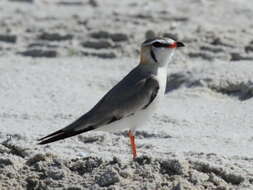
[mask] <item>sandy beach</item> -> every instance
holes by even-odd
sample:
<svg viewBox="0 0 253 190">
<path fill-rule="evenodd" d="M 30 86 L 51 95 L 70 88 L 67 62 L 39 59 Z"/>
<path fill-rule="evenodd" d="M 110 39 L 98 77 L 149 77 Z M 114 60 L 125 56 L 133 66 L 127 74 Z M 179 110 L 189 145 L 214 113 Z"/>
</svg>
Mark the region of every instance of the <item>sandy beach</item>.
<svg viewBox="0 0 253 190">
<path fill-rule="evenodd" d="M 0 190 L 21 189 L 110 190 L 223 190 L 249 190 L 253 189 L 253 57 L 253 2 L 242 0 L 226 0 L 222 1 L 210 0 L 149 1 L 77 0 L 1 0 L 0 5 Z M 127 131 L 113 133 L 99 132 L 91 132 L 44 146 L 37 145 L 37 139 L 69 124 L 93 107 L 95 103 L 123 77 L 139 63 L 140 44 L 146 39 L 155 35 L 175 38 L 185 43 L 186 47 L 177 51 L 172 62 L 168 67 L 168 75 L 166 95 L 162 104 L 146 125 L 136 131 L 136 138 L 139 157 L 132 161 Z"/>
</svg>

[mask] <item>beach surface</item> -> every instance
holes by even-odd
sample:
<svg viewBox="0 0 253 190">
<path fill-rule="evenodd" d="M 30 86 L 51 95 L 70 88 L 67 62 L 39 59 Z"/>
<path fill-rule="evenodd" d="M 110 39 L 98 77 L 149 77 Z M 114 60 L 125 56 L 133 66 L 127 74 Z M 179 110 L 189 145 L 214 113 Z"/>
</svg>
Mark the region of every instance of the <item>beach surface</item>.
<svg viewBox="0 0 253 190">
<path fill-rule="evenodd" d="M 233 0 L 216 1 L 212 0 L 144 1 L 61 0 L 1 0 L 0 5 L 0 189 L 56 189 L 77 190 L 81 189 L 100 190 L 156 190 L 164 189 L 179 190 L 253 190 L 253 25 L 253 2 L 244 0 L 237 1 Z M 165 98 L 159 108 L 144 126 L 137 129 L 136 136 L 138 158 L 133 162 L 131 155 L 127 131 L 118 131 L 114 133 L 100 132 L 90 132 L 44 146 L 36 145 L 38 139 L 69 124 L 93 107 L 101 97 L 138 64 L 140 44 L 147 38 L 157 36 L 172 37 L 185 43 L 186 47 L 178 50 L 168 68 L 168 78 Z"/>
</svg>

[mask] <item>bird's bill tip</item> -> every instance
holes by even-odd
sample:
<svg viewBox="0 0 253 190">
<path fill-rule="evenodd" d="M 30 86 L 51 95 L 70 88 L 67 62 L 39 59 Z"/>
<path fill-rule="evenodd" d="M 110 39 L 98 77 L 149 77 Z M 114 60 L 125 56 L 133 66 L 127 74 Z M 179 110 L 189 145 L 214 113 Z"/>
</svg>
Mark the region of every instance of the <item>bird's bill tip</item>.
<svg viewBox="0 0 253 190">
<path fill-rule="evenodd" d="M 178 48 L 179 47 L 184 47 L 185 46 L 184 43 L 180 42 L 176 42 Z"/>
</svg>

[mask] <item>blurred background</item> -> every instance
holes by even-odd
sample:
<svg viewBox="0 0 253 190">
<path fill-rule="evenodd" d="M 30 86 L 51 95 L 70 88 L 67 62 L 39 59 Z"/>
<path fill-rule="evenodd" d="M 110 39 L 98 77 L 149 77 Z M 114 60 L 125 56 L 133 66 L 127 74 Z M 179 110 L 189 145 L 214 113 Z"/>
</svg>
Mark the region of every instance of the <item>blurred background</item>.
<svg viewBox="0 0 253 190">
<path fill-rule="evenodd" d="M 222 1 L 214 0 L 184 0 L 172 1 L 164 0 L 154 1 L 144 0 L 140 1 L 130 0 L 117 1 L 111 0 L 104 1 L 100 0 L 1 0 L 0 5 L 0 56 L 13 55 L 17 55 L 33 57 L 45 57 L 88 56 L 111 59 L 119 57 L 137 57 L 140 45 L 145 39 L 154 36 L 174 37 L 186 43 L 188 47 L 178 53 L 185 55 L 180 58 L 180 62 L 189 62 L 188 58 L 195 59 L 201 59 L 205 61 L 211 61 L 215 59 L 219 59 L 228 61 L 241 60 L 253 60 L 253 31 L 252 16 L 253 2 L 245 0 L 226 0 Z"/>
</svg>

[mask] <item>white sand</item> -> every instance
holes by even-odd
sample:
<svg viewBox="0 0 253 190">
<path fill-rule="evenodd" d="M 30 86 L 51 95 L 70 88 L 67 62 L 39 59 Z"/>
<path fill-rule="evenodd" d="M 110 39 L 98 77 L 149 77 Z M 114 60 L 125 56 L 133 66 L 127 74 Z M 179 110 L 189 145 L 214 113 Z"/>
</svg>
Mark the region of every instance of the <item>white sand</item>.
<svg viewBox="0 0 253 190">
<path fill-rule="evenodd" d="M 0 189 L 9 189 L 14 186 L 18 189 L 139 189 L 253 189 L 253 183 L 253 134 L 253 68 L 252 64 L 253 48 L 252 1 L 203 1 L 184 3 L 162 1 L 158 3 L 148 1 L 138 2 L 125 1 L 121 3 L 97 1 L 98 7 L 94 7 L 87 1 L 77 1 L 73 4 L 56 4 L 64 1 L 36 1 L 32 3 L 25 3 L 5 1 L 0 1 L 0 34 L 12 34 L 18 38 L 16 42 L 5 42 L 0 39 L 0 143 Z M 168 91 L 163 103 L 147 124 L 137 132 L 137 144 L 140 157 L 136 162 L 131 161 L 129 143 L 125 131 L 113 134 L 99 132 L 84 134 L 45 146 L 36 146 L 36 139 L 67 125 L 87 111 L 114 85 L 134 67 L 138 64 L 138 49 L 148 29 L 160 35 L 173 34 L 187 44 L 186 48 L 178 51 L 173 62 L 168 69 Z M 54 51 L 51 58 L 40 57 L 36 58 L 26 57 L 21 54 L 32 49 L 43 51 Z M 55 33 L 59 35 L 74 35 L 69 39 L 52 39 L 44 40 L 39 36 L 46 33 Z M 118 32 L 120 37 L 111 36 L 98 39 L 102 34 L 97 37 L 92 37 L 93 32 L 107 31 L 110 35 Z M 92 48 L 91 42 L 96 42 L 96 48 Z M 82 46 L 83 41 L 86 46 Z"/>
</svg>

